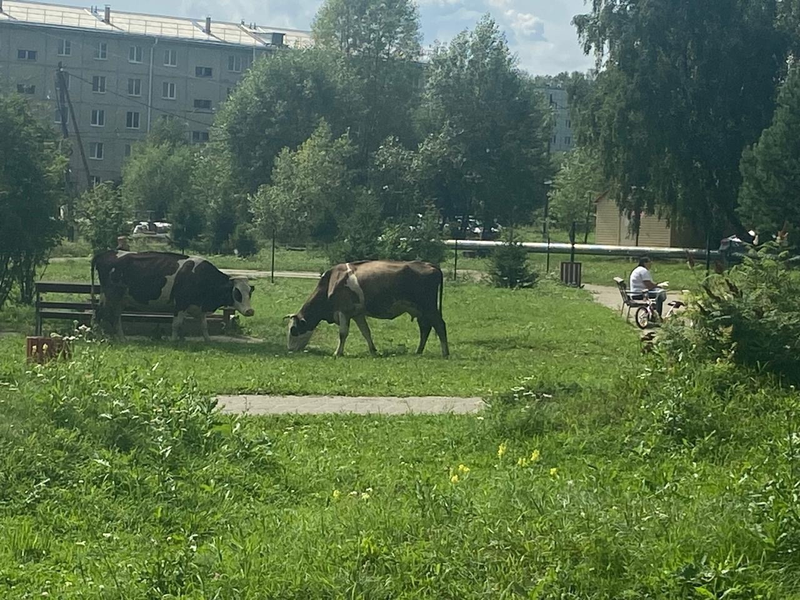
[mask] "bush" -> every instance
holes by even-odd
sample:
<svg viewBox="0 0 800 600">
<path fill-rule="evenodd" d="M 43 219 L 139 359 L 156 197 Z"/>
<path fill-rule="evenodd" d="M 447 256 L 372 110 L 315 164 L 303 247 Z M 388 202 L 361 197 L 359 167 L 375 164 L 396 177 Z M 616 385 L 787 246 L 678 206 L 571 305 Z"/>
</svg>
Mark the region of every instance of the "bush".
<svg viewBox="0 0 800 600">
<path fill-rule="evenodd" d="M 498 287 L 513 288 L 529 287 L 533 285 L 538 277 L 537 273 L 528 267 L 527 258 L 527 252 L 521 244 L 514 242 L 513 238 L 509 238 L 505 244 L 496 248 L 491 256 L 490 275 L 494 284 Z"/>
<path fill-rule="evenodd" d="M 117 247 L 117 236 L 127 233 L 127 224 L 128 210 L 124 204 L 119 190 L 110 182 L 104 182 L 87 191 L 81 196 L 79 204 L 79 215 L 86 221 L 82 231 L 90 244 L 94 253 Z"/>
<path fill-rule="evenodd" d="M 240 257 L 249 257 L 257 254 L 260 248 L 259 240 L 256 234 L 255 228 L 251 225 L 247 224 L 241 224 L 237 226 L 231 239 L 231 243 L 235 254 Z"/>
<path fill-rule="evenodd" d="M 335 263 L 384 258 L 380 242 L 381 226 L 380 208 L 374 198 L 362 190 L 355 200 L 353 211 L 338 225 L 341 233 L 340 240 L 327 246 L 326 252 L 331 263 Z"/>
<path fill-rule="evenodd" d="M 673 355 L 690 351 L 712 358 L 730 357 L 737 363 L 770 371 L 795 382 L 800 381 L 800 273 L 794 267 L 798 259 L 771 242 L 750 255 L 724 275 L 713 276 L 704 283 L 702 289 L 690 304 L 689 321 L 664 330 L 664 342 Z"/>
<path fill-rule="evenodd" d="M 398 224 L 385 227 L 382 234 L 381 252 L 383 257 L 396 260 L 423 260 L 437 265 L 444 261 L 446 248 L 442 240 L 439 215 L 434 209 L 430 209 L 424 214 L 420 214 L 409 224 Z"/>
</svg>

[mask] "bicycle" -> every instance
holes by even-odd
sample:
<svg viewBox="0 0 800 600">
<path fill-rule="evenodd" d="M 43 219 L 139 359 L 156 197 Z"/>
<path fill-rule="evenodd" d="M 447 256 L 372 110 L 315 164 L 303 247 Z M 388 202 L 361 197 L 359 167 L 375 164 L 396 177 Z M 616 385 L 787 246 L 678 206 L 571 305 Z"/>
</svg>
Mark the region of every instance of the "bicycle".
<svg viewBox="0 0 800 600">
<path fill-rule="evenodd" d="M 667 303 L 669 308 L 663 317 L 658 314 L 656 300 L 645 295 L 646 304 L 637 309 L 635 316 L 636 325 L 641 329 L 646 329 L 649 325 L 659 326 L 674 313 L 676 309 L 686 306 L 686 303 L 679 300 L 674 300 Z M 663 289 L 668 287 L 668 282 L 663 282 L 657 286 Z"/>
</svg>

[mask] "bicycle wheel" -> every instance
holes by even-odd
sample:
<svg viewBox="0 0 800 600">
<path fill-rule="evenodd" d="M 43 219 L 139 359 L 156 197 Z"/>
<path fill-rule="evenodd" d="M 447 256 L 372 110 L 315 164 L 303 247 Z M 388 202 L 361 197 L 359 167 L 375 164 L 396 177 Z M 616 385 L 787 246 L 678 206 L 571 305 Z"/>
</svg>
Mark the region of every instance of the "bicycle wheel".
<svg viewBox="0 0 800 600">
<path fill-rule="evenodd" d="M 650 316 L 649 309 L 643 306 L 638 308 L 635 314 L 635 321 L 637 326 L 641 329 L 646 329 L 650 322 Z"/>
</svg>

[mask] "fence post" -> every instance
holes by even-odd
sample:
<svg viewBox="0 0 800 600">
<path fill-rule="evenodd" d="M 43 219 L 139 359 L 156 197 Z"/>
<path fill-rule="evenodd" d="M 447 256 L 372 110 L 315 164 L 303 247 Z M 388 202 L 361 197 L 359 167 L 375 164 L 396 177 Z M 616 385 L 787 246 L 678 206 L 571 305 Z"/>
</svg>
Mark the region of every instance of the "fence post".
<svg viewBox="0 0 800 600">
<path fill-rule="evenodd" d="M 711 235 L 710 231 L 707 232 L 706 249 L 706 277 L 708 277 L 710 273 L 710 264 L 711 260 L 710 253 Z"/>
<path fill-rule="evenodd" d="M 272 232 L 271 255 L 271 283 L 274 283 L 275 263 L 275 228 L 273 225 Z"/>
<path fill-rule="evenodd" d="M 547 238 L 547 242 L 546 263 L 546 274 L 550 274 L 550 245 L 551 239 L 548 232 Z"/>
<path fill-rule="evenodd" d="M 458 279 L 457 278 L 457 274 L 458 252 L 458 238 L 455 239 L 454 250 L 454 280 Z"/>
</svg>

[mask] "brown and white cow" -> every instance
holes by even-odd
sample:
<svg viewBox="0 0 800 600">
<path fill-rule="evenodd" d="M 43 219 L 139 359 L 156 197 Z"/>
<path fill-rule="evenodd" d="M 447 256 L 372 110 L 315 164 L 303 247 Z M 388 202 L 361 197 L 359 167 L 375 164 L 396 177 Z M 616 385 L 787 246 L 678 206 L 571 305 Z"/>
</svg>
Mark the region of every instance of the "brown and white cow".
<svg viewBox="0 0 800 600">
<path fill-rule="evenodd" d="M 365 339 L 372 354 L 376 352 L 366 317 L 393 319 L 406 313 L 417 319 L 421 338 L 416 353 L 422 353 L 432 328 L 436 331 L 444 358 L 449 355 L 446 327 L 441 310 L 443 275 L 438 267 L 422 261 L 404 262 L 379 260 L 354 262 L 336 265 L 322 275 L 315 289 L 299 311 L 289 317 L 288 338 L 288 350 L 301 351 L 308 343 L 314 330 L 321 321 L 339 324 L 339 342 L 334 356 L 342 356 L 349 331 L 350 319 L 354 320 Z"/>
<path fill-rule="evenodd" d="M 221 272 L 206 259 L 173 253 L 151 252 L 136 253 L 117 250 L 104 252 L 94 257 L 92 263 L 92 280 L 96 269 L 101 287 L 101 301 L 98 317 L 113 326 L 118 337 L 124 340 L 121 318 L 124 306 L 130 305 L 140 308 L 173 309 L 172 339 L 177 340 L 186 313 L 199 318 L 204 339 L 209 340 L 206 316 L 221 307 L 231 306 L 246 317 L 252 316 L 254 311 L 250 303 L 250 296 L 254 289 L 245 278 L 233 278 Z"/>
</svg>

